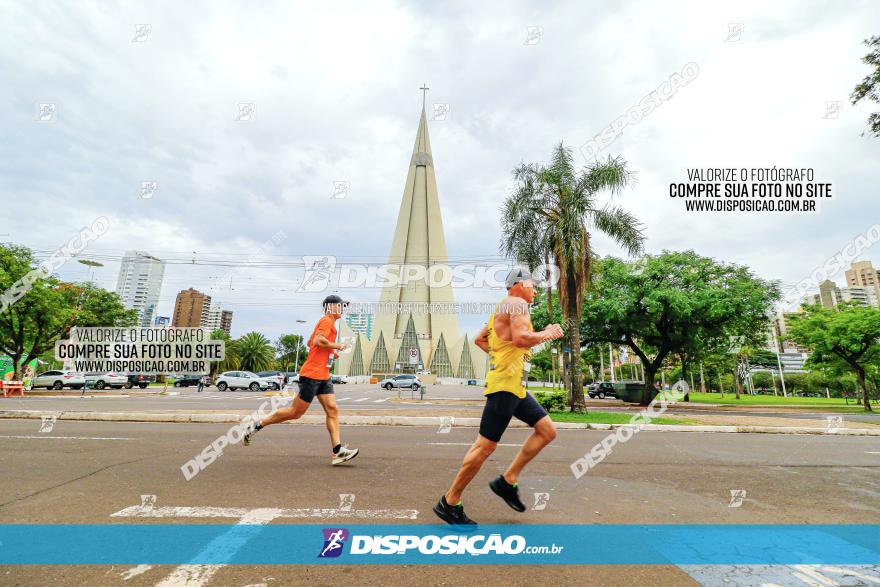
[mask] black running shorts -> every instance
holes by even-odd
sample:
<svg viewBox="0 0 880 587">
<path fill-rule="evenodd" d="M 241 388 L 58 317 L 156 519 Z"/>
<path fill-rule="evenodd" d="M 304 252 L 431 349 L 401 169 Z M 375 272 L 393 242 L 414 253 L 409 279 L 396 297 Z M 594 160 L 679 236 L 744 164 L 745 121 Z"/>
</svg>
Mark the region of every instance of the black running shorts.
<svg viewBox="0 0 880 587">
<path fill-rule="evenodd" d="M 298 387 L 299 391 L 299 398 L 307 403 L 311 403 L 315 395 L 330 394 L 334 393 L 333 385 L 331 379 L 323 380 L 318 380 L 300 376 Z"/>
<path fill-rule="evenodd" d="M 494 442 L 499 442 L 513 416 L 532 427 L 543 418 L 548 415 L 544 408 L 526 391 L 526 398 L 519 398 L 514 394 L 503 390 L 486 395 L 486 402 L 481 419 L 479 434 Z"/>
</svg>

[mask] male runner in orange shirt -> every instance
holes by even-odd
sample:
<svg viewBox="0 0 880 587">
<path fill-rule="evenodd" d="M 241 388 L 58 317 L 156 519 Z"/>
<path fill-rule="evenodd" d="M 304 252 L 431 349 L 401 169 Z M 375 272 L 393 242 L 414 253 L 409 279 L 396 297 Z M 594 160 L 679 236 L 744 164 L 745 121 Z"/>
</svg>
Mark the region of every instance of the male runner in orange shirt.
<svg viewBox="0 0 880 587">
<path fill-rule="evenodd" d="M 354 458 L 359 453 L 359 449 L 352 449 L 342 445 L 340 439 L 338 409 L 331 380 L 330 367 L 340 351 L 346 348 L 345 343 L 336 343 L 337 330 L 334 322 L 340 318 L 347 303 L 336 295 L 330 295 L 323 300 L 324 315 L 317 323 L 308 341 L 309 353 L 299 372 L 299 392 L 292 405 L 280 409 L 251 427 L 243 437 L 243 445 L 249 445 L 253 435 L 266 426 L 302 417 L 316 395 L 325 412 L 327 429 L 330 435 L 332 450 L 332 465 L 339 465 Z"/>
</svg>

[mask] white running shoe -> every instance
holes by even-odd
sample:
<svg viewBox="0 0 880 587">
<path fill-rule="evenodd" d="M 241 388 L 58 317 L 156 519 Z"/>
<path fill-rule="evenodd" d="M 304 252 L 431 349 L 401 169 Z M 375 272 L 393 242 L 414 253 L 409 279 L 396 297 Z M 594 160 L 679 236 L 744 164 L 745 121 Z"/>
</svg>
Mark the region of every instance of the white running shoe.
<svg viewBox="0 0 880 587">
<path fill-rule="evenodd" d="M 242 438 L 242 442 L 244 446 L 249 446 L 252 438 L 258 431 L 255 427 L 256 423 L 252 421 L 246 426 L 245 433 Z"/>
<path fill-rule="evenodd" d="M 351 449 L 346 446 L 342 446 L 338 452 L 333 457 L 332 461 L 332 465 L 338 465 L 348 461 L 352 459 L 358 455 L 360 449 Z"/>
</svg>

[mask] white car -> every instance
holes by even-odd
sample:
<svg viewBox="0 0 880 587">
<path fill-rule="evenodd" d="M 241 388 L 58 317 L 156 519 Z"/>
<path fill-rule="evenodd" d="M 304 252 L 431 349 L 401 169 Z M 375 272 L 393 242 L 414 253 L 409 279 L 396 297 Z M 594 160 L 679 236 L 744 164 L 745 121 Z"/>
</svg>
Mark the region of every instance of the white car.
<svg viewBox="0 0 880 587">
<path fill-rule="evenodd" d="M 51 370 L 37 375 L 32 382 L 32 388 L 44 387 L 48 389 L 60 390 L 64 387 L 75 389 L 81 388 L 85 382 L 83 373 L 67 370 Z"/>
<path fill-rule="evenodd" d="M 128 379 L 127 375 L 114 372 L 95 372 L 85 374 L 85 380 L 89 389 L 90 388 L 101 390 L 108 387 L 120 389 L 128 384 Z"/>
<path fill-rule="evenodd" d="M 417 389 L 424 386 L 415 374 L 401 374 L 390 378 L 383 380 L 378 383 L 379 386 L 387 390 L 394 388 L 413 389 Z"/>
<path fill-rule="evenodd" d="M 228 389 L 248 389 L 253 391 L 265 390 L 276 385 L 274 378 L 268 378 L 260 377 L 255 373 L 248 371 L 227 371 L 218 376 L 216 384 L 220 392 L 225 391 Z"/>
</svg>

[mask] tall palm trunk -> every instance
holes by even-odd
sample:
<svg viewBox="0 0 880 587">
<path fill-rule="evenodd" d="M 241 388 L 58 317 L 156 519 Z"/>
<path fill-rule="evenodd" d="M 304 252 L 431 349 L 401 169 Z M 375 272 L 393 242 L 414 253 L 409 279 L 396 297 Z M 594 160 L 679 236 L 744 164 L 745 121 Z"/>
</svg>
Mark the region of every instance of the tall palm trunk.
<svg viewBox="0 0 880 587">
<path fill-rule="evenodd" d="M 568 336 L 567 344 L 570 352 L 565 354 L 570 358 L 567 371 L 570 410 L 574 412 L 586 412 L 582 380 L 580 370 L 580 310 L 578 302 L 580 298 L 576 281 L 573 276 L 566 280 L 565 287 L 567 288 L 566 305 L 563 309 L 566 321 Z"/>
</svg>

